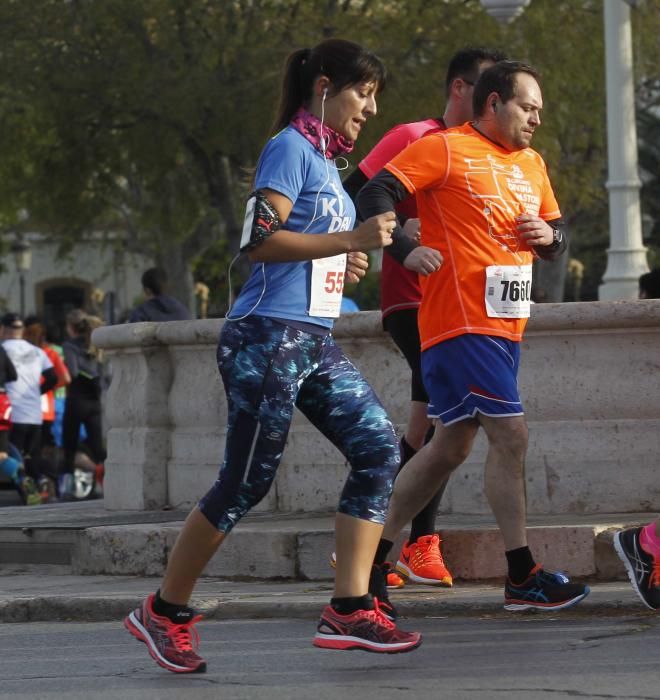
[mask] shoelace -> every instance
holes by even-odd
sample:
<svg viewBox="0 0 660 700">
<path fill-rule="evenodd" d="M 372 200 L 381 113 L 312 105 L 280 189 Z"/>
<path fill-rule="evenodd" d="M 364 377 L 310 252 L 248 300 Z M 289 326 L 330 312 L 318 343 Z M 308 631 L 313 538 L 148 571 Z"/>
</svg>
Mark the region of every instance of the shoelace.
<svg viewBox="0 0 660 700">
<path fill-rule="evenodd" d="M 167 635 L 171 640 L 178 651 L 196 651 L 199 647 L 199 634 L 193 625 L 202 619 L 202 616 L 196 616 L 186 624 L 175 624 L 167 631 Z"/>
<path fill-rule="evenodd" d="M 443 560 L 439 548 L 440 538 L 435 534 L 428 542 L 426 545 L 422 545 L 417 542 L 416 553 L 415 559 L 421 563 L 436 564 L 434 563 L 443 564 Z"/>
<path fill-rule="evenodd" d="M 386 614 L 381 610 L 379 601 L 377 597 L 374 597 L 374 612 L 376 620 L 379 624 L 388 629 L 394 629 L 396 626 L 394 622 L 388 618 Z"/>
</svg>

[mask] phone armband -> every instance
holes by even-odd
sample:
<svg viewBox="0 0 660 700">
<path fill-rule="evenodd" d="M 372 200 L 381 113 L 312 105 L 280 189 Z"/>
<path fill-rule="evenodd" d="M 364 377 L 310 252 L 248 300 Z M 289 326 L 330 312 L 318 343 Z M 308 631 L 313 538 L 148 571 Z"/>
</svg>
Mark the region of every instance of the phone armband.
<svg viewBox="0 0 660 700">
<path fill-rule="evenodd" d="M 264 194 L 257 190 L 248 197 L 240 245 L 240 252 L 245 252 L 254 248 L 282 227 L 280 218 L 276 210 Z"/>
</svg>

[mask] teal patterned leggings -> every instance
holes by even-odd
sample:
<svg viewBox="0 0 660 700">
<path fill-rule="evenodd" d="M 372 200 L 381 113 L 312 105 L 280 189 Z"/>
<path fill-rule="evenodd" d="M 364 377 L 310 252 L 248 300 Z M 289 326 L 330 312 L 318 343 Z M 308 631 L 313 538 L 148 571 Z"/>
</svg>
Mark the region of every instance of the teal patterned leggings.
<svg viewBox="0 0 660 700">
<path fill-rule="evenodd" d="M 219 340 L 217 358 L 228 401 L 228 423 L 224 461 L 217 480 L 199 503 L 200 512 L 221 532 L 228 533 L 241 517 L 262 499 L 269 491 L 282 457 L 295 405 L 342 453 L 351 467 L 340 498 L 338 512 L 380 524 L 384 522 L 394 479 L 400 460 L 398 444 L 392 424 L 372 388 L 334 342 L 331 334 L 318 335 L 297 329 L 266 317 L 252 316 L 240 321 L 225 322 Z"/>
</svg>

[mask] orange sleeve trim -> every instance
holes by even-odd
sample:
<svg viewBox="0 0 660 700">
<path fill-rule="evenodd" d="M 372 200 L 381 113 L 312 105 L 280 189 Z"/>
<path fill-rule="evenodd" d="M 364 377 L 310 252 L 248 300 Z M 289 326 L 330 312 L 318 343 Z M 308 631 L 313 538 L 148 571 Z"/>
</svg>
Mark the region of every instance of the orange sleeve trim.
<svg viewBox="0 0 660 700">
<path fill-rule="evenodd" d="M 416 192 L 415 186 L 409 178 L 402 172 L 395 167 L 392 163 L 388 163 L 385 167 L 386 171 L 387 170 L 399 180 L 404 186 L 408 192 L 412 194 Z"/>
</svg>

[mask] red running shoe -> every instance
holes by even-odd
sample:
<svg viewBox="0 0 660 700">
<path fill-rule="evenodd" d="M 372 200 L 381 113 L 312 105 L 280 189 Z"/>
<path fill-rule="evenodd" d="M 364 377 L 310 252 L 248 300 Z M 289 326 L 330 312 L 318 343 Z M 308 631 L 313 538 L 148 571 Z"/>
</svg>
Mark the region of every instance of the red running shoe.
<svg viewBox="0 0 660 700">
<path fill-rule="evenodd" d="M 153 611 L 154 594 L 150 594 L 140 607 L 131 612 L 124 620 L 124 625 L 133 636 L 145 643 L 152 658 L 162 667 L 175 673 L 202 673 L 206 671 L 206 662 L 196 653 L 199 643 L 199 637 L 194 625 L 202 619 L 201 615 L 195 616 L 192 611 L 182 611 L 182 623 L 174 623 L 169 618 L 156 615 Z"/>
<path fill-rule="evenodd" d="M 416 542 L 404 542 L 396 568 L 402 575 L 412 582 L 429 585 L 452 587 L 453 579 L 444 562 L 440 548 L 441 541 L 438 534 L 419 537 Z"/>
<path fill-rule="evenodd" d="M 419 632 L 405 632 L 397 629 L 395 624 L 380 611 L 377 599 L 374 599 L 374 610 L 360 610 L 348 615 L 340 615 L 329 605 L 323 610 L 313 643 L 315 647 L 340 650 L 361 650 L 379 653 L 397 653 L 408 652 L 420 646 L 422 638 Z"/>
</svg>

